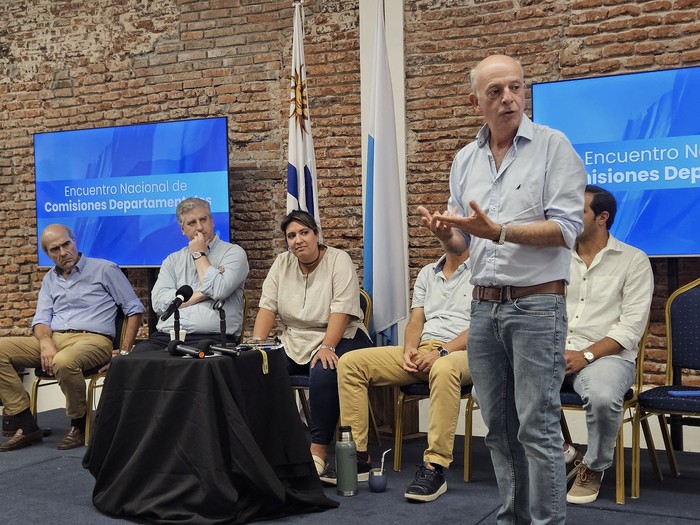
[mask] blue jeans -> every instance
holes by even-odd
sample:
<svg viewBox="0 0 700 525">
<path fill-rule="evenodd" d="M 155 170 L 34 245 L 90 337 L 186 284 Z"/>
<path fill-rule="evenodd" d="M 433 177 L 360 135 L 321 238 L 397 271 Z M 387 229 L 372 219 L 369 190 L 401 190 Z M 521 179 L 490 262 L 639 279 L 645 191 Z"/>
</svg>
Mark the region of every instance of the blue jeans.
<svg viewBox="0 0 700 525">
<path fill-rule="evenodd" d="M 634 382 L 636 369 L 634 363 L 616 357 L 605 356 L 588 365 L 576 374 L 565 378 L 565 383 L 571 386 L 583 398 L 588 434 L 588 442 L 584 462 L 589 469 L 600 472 L 612 466 L 616 438 L 623 419 L 624 394 L 629 390 Z"/>
<path fill-rule="evenodd" d="M 565 370 L 564 350 L 567 325 L 565 299 L 563 295 L 542 294 L 529 296 L 502 303 L 473 300 L 468 343 L 468 357 L 477 399 L 488 429 L 485 441 L 490 450 L 502 502 L 497 518 L 499 524 L 563 524 L 565 520 L 565 468 L 560 427 L 560 392 Z"/>
<path fill-rule="evenodd" d="M 324 369 L 321 360 L 317 361 L 314 367 L 310 369 L 309 363 L 301 365 L 287 357 L 288 371 L 290 375 L 309 375 L 309 405 L 311 420 L 309 424 L 312 444 L 329 445 L 333 442 L 336 426 L 340 414 L 337 375 L 337 369 Z M 353 339 L 344 338 L 337 344 L 335 352 L 339 358 L 348 351 L 374 346 L 372 341 L 362 330 L 358 329 Z"/>
</svg>

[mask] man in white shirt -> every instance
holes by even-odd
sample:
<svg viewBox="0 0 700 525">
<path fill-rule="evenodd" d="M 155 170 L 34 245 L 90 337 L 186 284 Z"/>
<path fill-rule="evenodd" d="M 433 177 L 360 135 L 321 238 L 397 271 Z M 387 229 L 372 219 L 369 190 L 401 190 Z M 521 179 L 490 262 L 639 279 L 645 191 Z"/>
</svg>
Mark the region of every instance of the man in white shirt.
<svg viewBox="0 0 700 525">
<path fill-rule="evenodd" d="M 653 291 L 653 277 L 649 259 L 645 253 L 614 238 L 608 231 L 613 223 L 616 211 L 616 202 L 612 194 L 602 188 L 588 185 L 585 190 L 584 217 L 584 230 L 577 239 L 571 262 L 569 287 L 567 293 L 567 312 L 569 320 L 565 354 L 566 364 L 565 385 L 572 387 L 583 398 L 588 430 L 588 447 L 584 457 L 570 445 L 565 445 L 565 453 L 568 466 L 575 462 L 577 469 L 576 480 L 567 495 L 567 502 L 581 504 L 593 502 L 597 498 L 604 472 L 612 464 L 616 437 L 621 424 L 624 396 L 634 382 L 638 344 L 646 328 Z"/>
</svg>

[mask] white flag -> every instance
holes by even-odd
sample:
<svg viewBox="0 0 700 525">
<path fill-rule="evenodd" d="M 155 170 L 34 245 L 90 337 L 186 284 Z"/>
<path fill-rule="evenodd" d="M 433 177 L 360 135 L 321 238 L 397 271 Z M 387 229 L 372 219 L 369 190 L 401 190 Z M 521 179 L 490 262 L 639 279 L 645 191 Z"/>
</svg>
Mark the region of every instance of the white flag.
<svg viewBox="0 0 700 525">
<path fill-rule="evenodd" d="M 287 191 L 287 212 L 298 210 L 306 211 L 312 215 L 320 227 L 317 195 L 316 166 L 314 149 L 311 131 L 311 122 L 309 112 L 303 42 L 303 8 L 301 4 L 295 4 L 293 36 L 291 90 L 289 121 L 288 156 Z"/>
<path fill-rule="evenodd" d="M 407 284 L 403 229 L 404 215 L 401 206 L 399 169 L 393 98 L 384 24 L 384 0 L 378 1 L 369 131 L 368 135 L 364 233 L 364 287 L 372 297 L 374 330 L 377 334 L 393 328 L 392 344 L 396 344 L 396 323 L 407 317 L 406 290 Z"/>
</svg>

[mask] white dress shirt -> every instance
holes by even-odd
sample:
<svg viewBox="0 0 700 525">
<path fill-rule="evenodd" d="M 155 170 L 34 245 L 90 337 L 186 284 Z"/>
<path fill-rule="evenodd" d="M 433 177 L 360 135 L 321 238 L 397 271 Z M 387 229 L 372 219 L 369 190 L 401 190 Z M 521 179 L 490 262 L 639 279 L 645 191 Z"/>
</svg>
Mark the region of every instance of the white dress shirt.
<svg viewBox="0 0 700 525">
<path fill-rule="evenodd" d="M 570 273 L 571 277 L 567 292 L 567 314 L 569 318 L 566 349 L 583 350 L 607 336 L 618 342 L 625 349 L 614 356 L 634 362 L 637 356 L 638 345 L 646 327 L 653 293 L 653 276 L 649 259 L 644 252 L 620 241 L 610 235 L 606 247 L 597 254 L 588 268 L 575 251 L 572 256 Z"/>
</svg>

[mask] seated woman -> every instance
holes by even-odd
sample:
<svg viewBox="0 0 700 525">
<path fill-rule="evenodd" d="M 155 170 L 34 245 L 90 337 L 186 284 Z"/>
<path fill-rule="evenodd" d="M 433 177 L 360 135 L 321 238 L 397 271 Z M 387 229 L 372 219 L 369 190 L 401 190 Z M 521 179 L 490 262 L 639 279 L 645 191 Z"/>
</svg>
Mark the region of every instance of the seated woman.
<svg viewBox="0 0 700 525">
<path fill-rule="evenodd" d="M 332 442 L 339 415 L 339 407 L 336 366 L 340 356 L 351 350 L 373 346 L 361 319 L 363 314 L 360 307 L 358 279 L 350 256 L 341 250 L 320 244 L 317 224 L 311 215 L 302 211 L 293 211 L 281 222 L 281 229 L 285 236 L 288 250 L 277 257 L 265 279 L 253 332 L 253 338 L 268 338 L 278 315 L 283 329 L 281 338 L 288 360 L 289 374 L 309 375 L 311 452 L 319 476 L 327 467 L 327 448 Z"/>
</svg>

